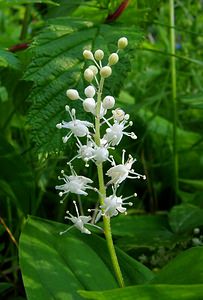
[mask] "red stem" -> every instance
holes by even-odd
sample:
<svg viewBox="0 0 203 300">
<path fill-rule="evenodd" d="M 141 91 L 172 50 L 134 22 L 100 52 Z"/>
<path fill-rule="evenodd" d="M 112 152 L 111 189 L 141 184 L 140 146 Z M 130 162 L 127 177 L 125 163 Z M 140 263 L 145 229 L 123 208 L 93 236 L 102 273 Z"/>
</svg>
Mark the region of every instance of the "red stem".
<svg viewBox="0 0 203 300">
<path fill-rule="evenodd" d="M 130 1 L 128 0 L 124 0 L 124 2 L 123 0 L 117 9 L 116 9 L 114 13 L 107 16 L 106 21 L 108 23 L 115 21 L 123 12 L 127 7 Z"/>
<path fill-rule="evenodd" d="M 23 44 L 18 44 L 10 47 L 8 50 L 11 52 L 15 52 L 24 50 L 28 48 L 29 47 L 29 43 L 21 43 Z"/>
</svg>

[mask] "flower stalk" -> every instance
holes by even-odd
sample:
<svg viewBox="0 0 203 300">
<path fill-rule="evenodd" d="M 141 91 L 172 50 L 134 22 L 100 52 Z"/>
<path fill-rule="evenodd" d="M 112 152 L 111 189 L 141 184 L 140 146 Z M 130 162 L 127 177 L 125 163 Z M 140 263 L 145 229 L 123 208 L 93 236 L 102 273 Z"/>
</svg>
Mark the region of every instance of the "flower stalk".
<svg viewBox="0 0 203 300">
<path fill-rule="evenodd" d="M 67 143 L 70 138 L 75 137 L 78 149 L 77 154 L 67 163 L 70 169 L 67 175 L 64 170 L 60 171 L 62 175 L 57 178 L 63 182 L 55 187 L 59 192 L 59 196 L 62 197 L 61 203 L 63 203 L 67 195 L 71 194 L 83 197 L 88 195 L 88 191 L 92 190 L 98 193 L 99 199 L 99 207 L 96 209 L 88 209 L 88 213 L 94 211 L 93 216 L 85 216 L 78 208 L 75 199 L 73 203 L 75 207 L 76 217 L 67 210 L 65 218 L 74 224 L 59 234 L 67 233 L 72 227 L 78 228 L 82 234 L 91 234 L 89 227 L 93 226 L 102 230 L 105 236 L 109 253 L 116 278 L 120 287 L 124 287 L 124 281 L 113 242 L 110 219 L 121 213 L 127 214 L 125 205 L 133 206 L 133 202 L 125 202 L 128 198 L 136 197 L 136 193 L 128 197 L 119 196 L 119 187 L 122 182 L 127 179 L 145 178 L 146 177 L 135 172 L 132 166 L 136 160 L 130 154 L 125 162 L 125 154 L 126 150 L 123 149 L 121 163 L 117 164 L 110 153 L 121 141 L 124 136 L 129 136 L 132 140 L 137 138 L 134 132 L 129 132 L 125 130 L 133 124 L 129 119 L 129 115 L 119 108 L 113 109 L 116 102 L 114 97 L 110 95 L 104 95 L 103 89 L 105 81 L 112 73 L 112 66 L 119 62 L 119 54 L 128 44 L 127 38 L 123 37 L 118 40 L 117 47 L 117 52 L 110 54 L 108 58 L 108 64 L 103 66 L 104 53 L 100 48 L 93 53 L 89 50 L 84 50 L 83 54 L 84 58 L 94 63 L 94 65 L 90 65 L 84 72 L 84 77 L 89 85 L 84 89 L 85 99 L 82 98 L 77 90 L 73 89 L 69 89 L 65 92 L 70 101 L 81 101 L 84 111 L 91 114 L 94 119 L 94 123 L 84 120 L 79 120 L 75 109 L 66 104 L 65 108 L 68 114 L 70 121 L 63 121 L 55 126 L 59 129 L 68 130 L 68 133 L 62 138 L 63 143 Z M 91 163 L 96 164 L 99 187 L 93 187 L 94 182 L 91 178 L 78 175 L 75 170 L 73 164 L 75 159 L 83 159 L 86 168 Z M 104 175 L 103 163 L 112 165 Z M 103 216 L 103 229 L 95 225 Z M 105 133 L 102 137 L 102 132 L 101 128 L 105 128 Z M 105 175 L 111 178 L 106 180 Z"/>
</svg>

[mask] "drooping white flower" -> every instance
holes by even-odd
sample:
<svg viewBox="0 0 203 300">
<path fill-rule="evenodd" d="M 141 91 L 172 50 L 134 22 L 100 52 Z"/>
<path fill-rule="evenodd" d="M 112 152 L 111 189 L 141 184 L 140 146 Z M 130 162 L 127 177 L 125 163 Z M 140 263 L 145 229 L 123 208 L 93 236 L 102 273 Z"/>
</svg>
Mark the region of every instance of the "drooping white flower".
<svg viewBox="0 0 203 300">
<path fill-rule="evenodd" d="M 76 227 L 81 233 L 90 234 L 91 234 L 91 231 L 84 226 L 89 223 L 92 219 L 92 217 L 90 216 L 80 216 L 79 213 L 78 208 L 76 204 L 76 201 L 73 201 L 73 203 L 75 207 L 76 212 L 76 216 L 74 216 L 68 211 L 66 211 L 67 215 L 68 216 L 64 216 L 66 217 L 64 218 L 69 220 L 74 224 L 65 230 L 66 231 L 60 232 L 60 236 L 61 235 L 65 233 L 71 229 L 71 228 Z M 90 224 L 88 225 L 99 229 L 102 230 L 102 228 L 94 224 Z"/>
<path fill-rule="evenodd" d="M 125 163 L 125 150 L 123 150 L 122 161 L 122 163 L 117 165 L 115 163 L 113 159 L 113 167 L 112 167 L 107 171 L 106 175 L 110 177 L 111 177 L 111 179 L 107 184 L 107 185 L 111 184 L 118 185 L 122 182 L 127 178 L 134 179 L 139 179 L 141 178 L 146 179 L 146 177 L 147 176 L 136 173 L 132 168 L 133 163 L 137 160 L 135 158 L 134 160 L 130 154 L 128 158 L 128 159 Z"/>
<path fill-rule="evenodd" d="M 59 195 L 61 198 L 64 194 L 73 193 L 75 194 L 87 196 L 88 194 L 86 191 L 86 189 L 95 189 L 89 185 L 94 182 L 89 178 L 82 176 L 78 176 L 71 165 L 70 164 L 72 174 L 69 176 L 64 173 L 64 170 L 61 171 L 63 177 L 58 177 L 59 180 L 63 180 L 64 182 L 64 184 L 54 187 L 58 190 L 60 190 Z"/>
<path fill-rule="evenodd" d="M 70 220 L 73 224 L 73 225 L 64 231 L 59 233 L 61 235 L 65 233 L 71 229 L 72 227 L 76 227 L 81 233 L 90 234 L 92 233 L 86 228 L 85 229 L 85 225 L 91 221 L 91 216 L 80 216 L 79 213 L 77 206 L 75 201 L 73 201 L 75 207 L 76 213 L 77 216 L 73 216 L 69 211 L 66 211 L 67 215 L 65 218 L 66 219 Z"/>
<path fill-rule="evenodd" d="M 58 124 L 55 126 L 59 129 L 64 128 L 70 129 L 70 131 L 67 135 L 63 137 L 63 142 L 66 143 L 73 134 L 78 137 L 83 137 L 89 135 L 89 128 L 87 127 L 93 127 L 95 126 L 91 123 L 87 121 L 83 121 L 76 119 L 75 113 L 75 109 L 70 110 L 70 108 L 67 104 L 66 106 L 66 110 L 69 114 L 72 120 L 68 122 L 64 121 L 61 121 L 63 122 Z"/>
</svg>

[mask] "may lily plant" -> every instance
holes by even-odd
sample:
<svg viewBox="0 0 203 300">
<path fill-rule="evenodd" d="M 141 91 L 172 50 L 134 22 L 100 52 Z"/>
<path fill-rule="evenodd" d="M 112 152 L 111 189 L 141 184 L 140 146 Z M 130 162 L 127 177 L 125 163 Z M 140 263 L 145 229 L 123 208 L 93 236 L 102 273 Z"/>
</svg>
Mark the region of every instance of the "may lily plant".
<svg viewBox="0 0 203 300">
<path fill-rule="evenodd" d="M 100 48 L 93 53 L 91 50 L 84 50 L 83 55 L 85 59 L 90 61 L 90 65 L 84 72 L 84 77 L 88 84 L 82 97 L 76 89 L 67 89 L 66 94 L 70 101 L 81 101 L 84 111 L 88 114 L 92 115 L 93 122 L 77 119 L 76 109 L 70 109 L 69 105 L 64 106 L 68 116 L 68 120 L 60 123 L 55 126 L 59 129 L 64 130 L 63 143 L 67 143 L 72 136 L 75 138 L 76 144 L 78 149 L 76 155 L 68 162 L 69 168 L 69 174 L 65 174 L 63 169 L 59 178 L 64 183 L 56 186 L 63 203 L 64 195 L 71 194 L 77 194 L 83 196 L 88 196 L 88 190 L 93 190 L 98 194 L 99 202 L 99 207 L 95 210 L 89 209 L 88 212 L 94 211 L 94 219 L 91 215 L 85 216 L 80 214 L 75 200 L 73 201 L 76 212 L 76 217 L 67 210 L 65 218 L 72 222 L 72 226 L 60 234 L 65 233 L 74 226 L 84 234 L 91 234 L 90 226 L 99 227 L 95 224 L 103 217 L 103 229 L 116 277 L 120 286 L 123 287 L 124 283 L 113 242 L 110 222 L 111 218 L 116 216 L 121 213 L 127 214 L 126 205 L 132 206 L 132 202 L 125 202 L 132 197 L 136 197 L 136 193 L 130 196 L 125 197 L 117 195 L 119 191 L 120 184 L 127 179 L 145 179 L 145 176 L 137 173 L 133 170 L 133 165 L 136 160 L 129 154 L 127 160 L 125 160 L 126 150 L 122 152 L 121 162 L 116 163 L 112 155 L 110 155 L 110 149 L 113 151 L 117 145 L 119 145 L 123 137 L 126 136 L 132 139 L 138 138 L 135 133 L 128 130 L 133 124 L 129 115 L 119 108 L 115 108 L 116 101 L 112 95 L 104 95 L 104 86 L 105 82 L 112 73 L 112 66 L 118 63 L 119 59 L 119 52 L 128 46 L 128 41 L 126 37 L 123 37 L 118 40 L 116 52 L 109 55 L 107 65 L 103 65 L 104 53 Z M 97 169 L 99 187 L 94 186 L 92 179 L 77 174 L 74 168 L 74 159 L 82 159 L 86 168 L 91 163 L 95 165 Z M 104 174 L 103 167 L 106 163 L 108 167 L 106 174 Z"/>
</svg>

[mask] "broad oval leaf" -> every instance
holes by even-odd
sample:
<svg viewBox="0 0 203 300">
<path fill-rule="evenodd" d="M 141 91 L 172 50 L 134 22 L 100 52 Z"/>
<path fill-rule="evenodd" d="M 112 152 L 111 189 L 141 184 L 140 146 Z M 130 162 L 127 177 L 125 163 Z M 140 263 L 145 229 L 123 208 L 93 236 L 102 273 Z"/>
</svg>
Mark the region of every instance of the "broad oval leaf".
<svg viewBox="0 0 203 300">
<path fill-rule="evenodd" d="M 67 228 L 66 225 L 37 218 L 29 217 L 22 234 L 20 238 L 20 264 L 27 295 L 29 300 L 33 300 L 56 299 L 60 300 L 69 299 L 82 299 L 77 292 L 78 289 L 95 290 L 99 290 L 112 289 L 118 287 L 117 283 L 112 270 L 109 256 L 105 241 L 95 235 L 85 235 L 73 229 L 66 234 L 60 237 L 59 232 Z M 117 251 L 120 264 L 127 284 L 143 283 L 149 281 L 153 276 L 151 271 L 137 262 L 121 251 Z"/>
<path fill-rule="evenodd" d="M 195 227 L 202 226 L 203 224 L 203 210 L 196 206 L 189 204 L 181 204 L 183 205 L 174 206 L 170 212 L 169 215 L 169 222 L 172 229 L 175 233 L 181 233 L 189 231 L 192 231 Z"/>
<path fill-rule="evenodd" d="M 203 273 L 202 269 L 203 263 L 203 247 L 195 247 L 185 251 L 180 254 L 174 259 L 167 264 L 152 280 L 151 283 L 160 284 L 203 284 Z"/>
<path fill-rule="evenodd" d="M 199 284 L 191 285 L 172 285 L 165 284 L 161 285 L 142 285 L 107 291 L 101 292 L 93 292 L 81 291 L 79 292 L 81 296 L 86 299 L 103 300 L 118 300 L 116 299 L 123 300 L 130 300 L 134 299 L 145 300 L 152 300 L 156 299 L 165 300 L 198 300 L 203 299 L 203 285 L 197 285 Z"/>
</svg>

